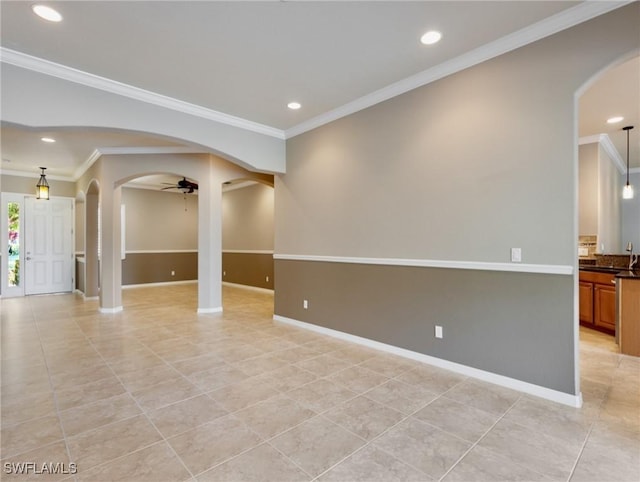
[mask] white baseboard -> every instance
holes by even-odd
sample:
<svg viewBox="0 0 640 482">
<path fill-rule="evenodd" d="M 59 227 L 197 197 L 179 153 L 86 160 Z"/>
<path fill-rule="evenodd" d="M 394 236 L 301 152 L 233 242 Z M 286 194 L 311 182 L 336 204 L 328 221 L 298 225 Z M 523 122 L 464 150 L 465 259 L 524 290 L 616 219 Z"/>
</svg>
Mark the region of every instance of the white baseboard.
<svg viewBox="0 0 640 482">
<path fill-rule="evenodd" d="M 442 359 L 358 336 L 274 314 L 273 319 L 278 322 L 298 327 L 344 340 L 396 355 L 455 372 L 467 376 L 545 399 L 573 407 L 578 408 L 582 406 L 582 394 L 572 395 L 522 381 Z"/>
<path fill-rule="evenodd" d="M 122 289 L 126 289 L 146 287 L 156 287 L 160 286 L 179 285 L 198 283 L 198 280 L 182 280 L 180 281 L 157 282 L 151 283 L 132 284 L 126 285 L 122 285 Z"/>
<path fill-rule="evenodd" d="M 274 290 L 246 285 L 234 283 L 226 282 L 222 282 L 222 285 L 230 287 L 239 288 L 262 293 L 274 295 Z"/>
<path fill-rule="evenodd" d="M 123 311 L 123 307 L 121 306 L 117 307 L 111 308 L 104 308 L 100 307 L 99 310 L 100 313 L 107 314 L 111 314 L 118 313 Z"/>
<path fill-rule="evenodd" d="M 198 308 L 197 313 L 199 314 L 203 314 L 222 313 L 223 311 L 223 307 L 216 307 L 212 308 Z"/>
</svg>

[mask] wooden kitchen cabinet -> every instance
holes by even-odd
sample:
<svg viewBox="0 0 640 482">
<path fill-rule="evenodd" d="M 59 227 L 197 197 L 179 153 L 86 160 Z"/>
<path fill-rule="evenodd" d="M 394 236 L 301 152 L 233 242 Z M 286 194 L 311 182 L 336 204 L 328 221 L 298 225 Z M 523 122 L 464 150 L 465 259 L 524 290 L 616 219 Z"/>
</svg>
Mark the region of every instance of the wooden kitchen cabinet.
<svg viewBox="0 0 640 482">
<path fill-rule="evenodd" d="M 602 328 L 611 330 L 615 332 L 616 322 L 616 289 L 615 285 L 609 286 L 605 285 L 595 284 L 593 292 L 594 296 L 594 311 L 593 322 L 595 326 Z"/>
<path fill-rule="evenodd" d="M 603 331 L 610 334 L 615 334 L 616 324 L 616 285 L 614 284 L 615 276 L 613 273 L 609 273 L 585 271 L 581 271 L 579 277 L 579 315 L 580 323 L 585 326 Z"/>
<path fill-rule="evenodd" d="M 593 283 L 580 281 L 579 284 L 579 318 L 581 323 L 588 324 L 593 324 L 594 320 L 593 301 Z"/>
</svg>

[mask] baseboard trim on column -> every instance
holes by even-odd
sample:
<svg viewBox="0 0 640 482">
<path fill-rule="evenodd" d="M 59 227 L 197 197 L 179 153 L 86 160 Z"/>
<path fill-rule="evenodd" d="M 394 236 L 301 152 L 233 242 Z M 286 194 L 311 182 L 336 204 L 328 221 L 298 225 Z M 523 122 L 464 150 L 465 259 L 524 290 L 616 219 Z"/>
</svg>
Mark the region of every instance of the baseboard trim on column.
<svg viewBox="0 0 640 482">
<path fill-rule="evenodd" d="M 213 308 L 198 308 L 197 313 L 199 314 L 203 314 L 222 313 L 223 311 L 223 307 L 217 307 Z"/>
<path fill-rule="evenodd" d="M 117 313 L 123 311 L 123 307 L 121 306 L 117 307 L 111 308 L 105 308 L 101 307 L 99 308 L 99 312 L 105 314 L 110 314 Z"/>
</svg>

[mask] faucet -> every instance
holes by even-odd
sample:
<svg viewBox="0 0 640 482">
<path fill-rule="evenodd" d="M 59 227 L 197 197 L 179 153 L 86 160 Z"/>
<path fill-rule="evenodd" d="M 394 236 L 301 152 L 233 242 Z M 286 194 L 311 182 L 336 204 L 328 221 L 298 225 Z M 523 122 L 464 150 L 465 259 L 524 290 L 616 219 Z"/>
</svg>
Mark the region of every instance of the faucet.
<svg viewBox="0 0 640 482">
<path fill-rule="evenodd" d="M 637 254 L 633 254 L 633 244 L 630 242 L 628 242 L 626 249 L 630 254 L 629 265 L 628 269 L 630 270 L 628 271 L 632 271 L 634 266 L 638 261 L 638 256 Z"/>
</svg>

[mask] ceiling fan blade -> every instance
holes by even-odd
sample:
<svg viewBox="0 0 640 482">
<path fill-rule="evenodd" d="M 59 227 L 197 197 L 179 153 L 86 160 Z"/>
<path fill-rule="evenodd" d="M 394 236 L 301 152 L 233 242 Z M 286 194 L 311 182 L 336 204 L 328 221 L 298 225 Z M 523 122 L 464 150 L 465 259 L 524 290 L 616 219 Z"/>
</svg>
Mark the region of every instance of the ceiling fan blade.
<svg viewBox="0 0 640 482">
<path fill-rule="evenodd" d="M 171 185 L 173 186 L 170 186 L 162 188 L 160 189 L 162 190 L 175 189 L 179 189 L 179 186 Z"/>
</svg>

